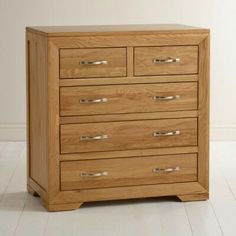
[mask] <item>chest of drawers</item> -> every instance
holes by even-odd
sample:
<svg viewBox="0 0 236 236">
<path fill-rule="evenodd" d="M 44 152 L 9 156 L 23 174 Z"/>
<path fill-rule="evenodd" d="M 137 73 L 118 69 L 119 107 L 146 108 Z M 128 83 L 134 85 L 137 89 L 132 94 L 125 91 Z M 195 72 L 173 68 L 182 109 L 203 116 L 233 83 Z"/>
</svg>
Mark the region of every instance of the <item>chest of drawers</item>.
<svg viewBox="0 0 236 236">
<path fill-rule="evenodd" d="M 68 210 L 77 208 L 85 202 L 121 199 L 166 196 L 177 196 L 181 201 L 203 200 L 208 199 L 209 186 L 208 181 L 208 146 L 209 100 L 209 30 L 179 25 L 135 25 L 127 26 L 27 27 L 26 32 L 27 78 L 28 158 L 28 171 L 27 186 L 30 193 L 41 197 L 43 205 L 50 211 Z"/>
</svg>

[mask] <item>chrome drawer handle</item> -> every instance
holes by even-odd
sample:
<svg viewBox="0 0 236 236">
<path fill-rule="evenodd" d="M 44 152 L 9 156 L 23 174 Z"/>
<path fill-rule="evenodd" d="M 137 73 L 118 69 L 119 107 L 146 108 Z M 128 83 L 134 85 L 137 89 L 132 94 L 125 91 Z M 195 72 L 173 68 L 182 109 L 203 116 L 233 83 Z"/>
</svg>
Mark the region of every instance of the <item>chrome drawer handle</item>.
<svg viewBox="0 0 236 236">
<path fill-rule="evenodd" d="M 82 99 L 81 98 L 80 103 L 84 104 L 97 103 L 103 103 L 108 102 L 108 99 L 106 98 L 101 98 L 97 99 Z"/>
<path fill-rule="evenodd" d="M 179 99 L 180 97 L 180 95 L 174 95 L 172 96 L 154 96 L 153 99 L 156 100 L 162 101 L 171 100 Z"/>
<path fill-rule="evenodd" d="M 174 167 L 166 168 L 154 168 L 152 171 L 155 173 L 167 173 L 171 172 L 180 171 L 180 167 L 178 166 Z"/>
<path fill-rule="evenodd" d="M 82 172 L 81 173 L 81 177 L 86 177 L 90 178 L 97 177 L 107 176 L 108 174 L 108 172 L 104 171 L 100 172 L 94 173 Z"/>
<path fill-rule="evenodd" d="M 101 135 L 97 136 L 81 136 L 80 139 L 82 141 L 86 141 L 101 140 L 108 139 L 108 135 Z"/>
<path fill-rule="evenodd" d="M 179 58 L 175 58 L 168 57 L 166 58 L 165 58 L 161 59 L 163 58 L 153 59 L 153 63 L 155 64 L 159 64 L 172 63 L 176 63 L 180 62 L 180 59 Z"/>
<path fill-rule="evenodd" d="M 153 135 L 155 137 L 172 136 L 179 135 L 180 134 L 180 130 L 174 130 L 176 131 L 164 132 L 154 132 Z"/>
<path fill-rule="evenodd" d="M 80 64 L 83 65 L 103 65 L 108 64 L 108 61 L 104 60 L 100 60 L 102 61 L 80 61 Z"/>
</svg>

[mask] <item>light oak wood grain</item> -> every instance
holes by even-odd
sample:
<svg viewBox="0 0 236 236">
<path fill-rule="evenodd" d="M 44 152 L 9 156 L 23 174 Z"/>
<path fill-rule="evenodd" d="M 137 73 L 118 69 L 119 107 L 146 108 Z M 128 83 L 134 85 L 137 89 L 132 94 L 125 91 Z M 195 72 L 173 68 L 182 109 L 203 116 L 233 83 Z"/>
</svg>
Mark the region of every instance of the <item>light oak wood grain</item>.
<svg viewBox="0 0 236 236">
<path fill-rule="evenodd" d="M 120 35 L 114 36 L 116 35 L 110 36 L 111 35 L 105 36 L 94 36 L 72 37 L 50 37 L 58 48 L 72 48 L 76 49 L 80 48 L 115 47 L 131 47 L 140 46 L 138 47 L 145 46 L 143 47 L 150 46 L 166 46 L 170 45 L 171 46 L 176 45 L 174 46 L 190 45 L 197 46 L 209 33 L 197 33 L 199 32 L 191 33 L 184 33 L 186 34 L 176 32 L 168 33 L 163 33 L 157 34 L 151 34 L 137 35 L 139 36 L 133 35 Z"/>
<path fill-rule="evenodd" d="M 104 77 L 113 77 L 126 76 L 126 48 L 104 48 L 102 49 L 64 49 L 60 50 L 60 78 L 69 78 Z M 99 61 L 106 61 L 108 64 L 88 65 L 81 64 L 81 62 L 96 62 Z"/>
<path fill-rule="evenodd" d="M 84 78 L 76 79 L 77 78 L 71 79 L 60 79 L 59 83 L 61 84 L 59 85 L 63 87 L 68 86 L 81 86 L 90 85 L 92 86 L 97 85 L 101 85 L 132 84 L 146 84 L 153 83 L 174 82 L 193 82 L 198 81 L 198 76 L 199 75 L 196 74 L 192 75 L 186 75 L 156 76 L 147 76 L 133 77 L 127 76 L 129 77 L 99 78 L 87 78 L 89 79 Z M 132 63 L 132 67 L 133 69 L 133 65 Z"/>
<path fill-rule="evenodd" d="M 192 201 L 200 201 L 209 199 L 209 194 L 206 192 L 207 193 L 195 194 L 180 195 L 176 196 L 183 202 Z"/>
<path fill-rule="evenodd" d="M 134 70 L 133 65 L 134 54 L 133 51 L 134 53 L 133 47 L 127 47 L 127 77 L 133 77 Z"/>
<path fill-rule="evenodd" d="M 131 158 L 119 158 L 111 160 L 110 159 L 102 160 L 75 161 L 69 162 L 61 162 L 61 190 L 85 189 L 96 188 L 120 186 L 132 186 L 136 185 L 181 182 L 197 181 L 197 154 L 183 154 L 181 155 L 151 156 Z M 179 166 L 179 171 L 154 173 L 152 169 L 159 168 L 164 169 L 171 168 L 175 168 Z M 91 174 L 101 173 L 102 172 L 106 172 L 107 176 L 91 177 L 81 176 L 82 173 Z"/>
<path fill-rule="evenodd" d="M 48 121 L 49 139 L 48 143 L 49 147 L 48 153 L 49 173 L 49 186 L 48 197 L 45 201 L 49 203 L 57 196 L 60 190 L 60 181 L 59 164 L 60 166 L 59 159 L 60 148 L 59 129 L 59 50 L 52 40 L 48 39 L 48 64 L 49 64 L 47 73 L 48 75 L 48 94 L 49 98 L 48 105 Z"/>
<path fill-rule="evenodd" d="M 110 151 L 99 152 L 87 153 L 79 153 L 61 154 L 60 156 L 60 161 L 81 160 L 106 159 L 113 158 L 130 157 L 158 155 L 178 154 L 193 153 L 198 153 L 198 147 L 196 146 L 187 146 L 185 147 L 174 147 L 160 148 L 142 149 L 130 150 Z"/>
<path fill-rule="evenodd" d="M 146 197 L 166 196 L 175 195 L 185 200 L 205 199 L 208 193 L 208 160 L 209 84 L 209 30 L 191 28 L 184 26 L 142 26 L 112 27 L 99 27 L 93 31 L 94 27 L 69 27 L 27 28 L 27 58 L 28 124 L 28 192 L 39 194 L 45 207 L 49 210 L 61 210 L 78 208 L 83 202 Z M 132 166 L 153 166 L 147 162 L 137 163 L 133 161 L 143 159 L 148 156 L 152 159 L 167 158 L 171 155 L 195 156 L 196 161 L 194 182 L 152 184 L 152 178 L 147 177 L 145 184 L 113 187 L 99 187 L 99 189 L 82 189 L 74 191 L 61 191 L 60 164 L 68 164 L 70 169 L 73 163 L 86 163 L 87 168 L 93 163 L 107 163 L 108 168 L 125 168 L 130 175 L 125 177 L 130 184 L 134 173 L 123 162 L 132 158 Z M 102 95 L 110 96 L 110 101 L 116 101 L 117 104 L 109 105 L 104 109 L 78 107 L 76 102 L 82 95 L 88 97 Z M 162 69 L 150 68 L 150 56 L 157 55 L 157 51 L 162 53 L 161 57 L 181 55 L 183 66 L 179 65 L 170 69 L 165 64 Z M 174 104 L 155 106 L 149 103 L 148 97 L 154 93 L 159 92 L 168 95 L 173 92 L 182 92 L 185 100 L 180 100 Z M 89 67 L 83 71 L 77 63 L 83 60 L 101 60 L 102 55 L 108 56 L 113 63 L 110 67 L 98 72 L 98 67 Z M 108 139 L 92 142 L 80 141 L 80 135 L 98 135 L 108 133 Z M 182 131 L 180 135 L 165 137 L 153 137 L 151 133 L 161 131 L 166 132 L 178 129 Z M 121 182 L 127 184 L 117 175 L 113 184 Z M 120 160 L 118 165 L 110 165 L 116 160 Z M 145 63 L 139 61 L 137 65 L 137 58 L 143 58 Z M 108 186 L 112 186 L 112 180 L 108 180 Z M 143 176 L 142 171 L 138 171 L 137 175 Z M 137 57 L 137 50 L 143 51 Z M 185 178 L 181 173 L 178 178 Z"/>
<path fill-rule="evenodd" d="M 199 75 L 201 79 L 199 80 L 198 105 L 199 114 L 198 123 L 198 135 L 199 155 L 199 159 L 198 166 L 199 172 L 198 176 L 199 180 L 203 187 L 209 190 L 209 114 L 210 82 L 210 37 L 209 35 L 199 44 Z"/>
<path fill-rule="evenodd" d="M 149 75 L 182 74 L 193 74 L 198 72 L 198 46 L 171 46 L 169 47 L 138 47 L 134 49 L 134 73 L 136 76 Z M 180 62 L 154 64 L 153 60 L 165 60 L 169 58 L 178 59 L 179 58 Z"/>
<path fill-rule="evenodd" d="M 45 190 L 49 189 L 48 188 L 48 141 L 47 118 L 48 96 L 47 92 L 48 88 L 47 79 L 47 42 L 44 36 L 27 33 L 26 46 L 27 44 L 27 98 L 27 116 L 28 138 L 27 136 L 28 146 L 27 152 L 28 158 L 28 183 L 30 177 L 41 186 Z"/>
<path fill-rule="evenodd" d="M 156 184 L 146 185 L 132 186 L 114 187 L 94 189 L 84 189 L 72 191 L 61 191 L 57 196 L 51 203 L 52 204 L 70 203 L 83 202 L 100 201 L 121 199 L 140 198 L 151 197 L 166 196 L 194 194 L 200 194 L 208 192 L 197 182 L 186 182 L 182 183 L 178 183 Z"/>
<path fill-rule="evenodd" d="M 48 191 L 44 189 L 36 182 L 31 178 L 28 177 L 27 182 L 27 190 L 31 195 L 31 191 L 32 193 L 33 191 L 37 193 L 37 195 L 39 195 L 41 199 L 48 200 Z"/>
<path fill-rule="evenodd" d="M 132 231 L 134 227 L 144 234 L 157 235 L 161 235 L 166 232 L 173 236 L 176 229 L 180 235 L 191 235 L 187 229 L 188 223 L 188 219 L 194 235 L 209 235 L 220 236 L 224 233 L 230 235 L 234 235 L 235 225 L 236 208 L 234 196 L 235 192 L 235 174 L 234 167 L 236 163 L 235 156 L 235 142 L 211 142 L 211 166 L 210 176 L 211 181 L 210 190 L 210 201 L 190 202 L 181 203 L 172 197 L 167 197 L 112 201 L 108 202 L 98 202 L 83 204 L 81 209 L 69 212 L 53 213 L 46 212 L 42 207 L 38 198 L 34 198 L 26 193 L 25 176 L 26 171 L 25 158 L 25 144 L 17 142 L 1 143 L 0 141 L 0 146 L 6 144 L 0 152 L 1 175 L 0 188 L 1 193 L 0 204 L 0 232 L 4 235 L 24 235 L 41 235 L 45 232 L 46 235 L 57 235 L 64 231 L 68 235 L 75 233 L 89 235 L 95 233 L 99 235 L 126 234 Z M 158 227 L 162 227 L 163 231 L 157 232 Z M 92 228 L 91 227 L 91 222 L 95 222 Z M 54 204 L 54 208 L 61 204 Z M 69 195 L 73 191 L 69 191 Z"/>
<path fill-rule="evenodd" d="M 167 147 L 174 146 L 190 146 L 197 145 L 197 120 L 193 118 L 184 118 L 182 119 L 171 119 L 140 121 L 118 122 L 97 123 L 83 124 L 75 124 L 61 125 L 61 153 L 91 152 L 96 151 L 104 151 L 147 148 Z M 153 132 L 169 132 L 179 130 L 180 134 L 178 135 L 162 137 L 154 137 Z M 108 138 L 103 140 L 93 140 L 87 141 L 79 140 L 83 136 L 98 136 L 107 134 Z"/>
<path fill-rule="evenodd" d="M 47 202 L 43 201 L 42 200 L 42 204 L 49 212 L 62 211 L 66 211 L 73 210 L 78 208 L 83 204 L 78 202 L 76 203 L 72 203 L 56 204 L 48 204 Z"/>
<path fill-rule="evenodd" d="M 210 30 L 206 29 L 184 25 L 174 24 L 156 24 L 150 25 L 141 24 L 137 25 L 101 25 L 93 26 L 89 25 L 79 26 L 47 26 L 27 27 L 27 30 L 35 33 L 42 34 L 46 36 L 56 36 L 60 37 L 71 36 L 97 35 L 113 35 L 135 34 L 145 34 L 162 33 L 166 32 L 174 34 L 174 32 L 183 33 L 193 33 L 195 32 L 200 33 L 204 33 Z"/>
<path fill-rule="evenodd" d="M 76 116 L 60 117 L 60 124 L 87 123 L 113 121 L 120 121 L 139 120 L 143 120 L 141 119 L 148 120 L 162 119 L 175 118 L 184 118 L 197 117 L 198 115 L 198 110 L 195 110 L 191 111 L 180 111 L 160 112 L 139 113 L 127 114 L 116 114 L 108 115 L 110 114 L 102 115 L 90 115 Z"/>
<path fill-rule="evenodd" d="M 167 83 L 165 84 L 120 85 L 104 86 L 72 87 L 65 87 L 60 89 L 60 112 L 61 116 L 88 115 L 102 114 L 141 113 L 166 111 L 191 110 L 197 110 L 197 83 Z M 101 99 L 103 98 L 107 99 L 107 102 L 97 103 L 81 103 L 81 100 L 92 100 Z M 179 99 L 167 100 L 154 100 L 155 96 L 165 97 L 168 96 L 179 96 Z"/>
</svg>

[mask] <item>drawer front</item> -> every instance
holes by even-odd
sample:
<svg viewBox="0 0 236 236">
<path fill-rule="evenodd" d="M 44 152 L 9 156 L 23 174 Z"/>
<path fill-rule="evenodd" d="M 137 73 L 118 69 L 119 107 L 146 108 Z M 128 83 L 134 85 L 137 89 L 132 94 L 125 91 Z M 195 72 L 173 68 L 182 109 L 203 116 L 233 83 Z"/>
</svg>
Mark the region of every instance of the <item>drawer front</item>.
<svg viewBox="0 0 236 236">
<path fill-rule="evenodd" d="M 128 85 L 98 86 L 70 87 L 62 87 L 60 90 L 60 115 L 63 116 L 84 115 L 107 114 L 135 113 L 144 112 L 170 111 L 187 110 L 193 110 L 197 109 L 197 85 L 196 81 L 191 83 L 174 83 L 152 84 Z"/>
<path fill-rule="evenodd" d="M 188 182 L 197 180 L 197 154 L 183 154 L 181 155 L 151 156 L 141 157 L 110 159 L 83 161 L 75 161 L 61 162 L 61 190 L 70 190 L 96 188 L 111 187 L 121 186 L 138 185 L 180 182 Z"/>
<path fill-rule="evenodd" d="M 193 74 L 198 73 L 198 46 L 164 46 L 162 47 L 139 47 L 135 48 L 134 53 L 134 70 L 136 76 L 148 75 L 152 75 L 183 74 Z"/>
<path fill-rule="evenodd" d="M 188 146 L 197 145 L 197 118 L 184 118 L 182 119 L 149 120 L 135 121 L 113 122 L 102 123 L 76 124 L 69 124 L 61 125 L 61 153 L 73 153 L 86 152 L 103 151 L 136 149 L 149 148 L 154 148 L 174 146 Z"/>
<path fill-rule="evenodd" d="M 119 77 L 126 76 L 126 48 L 104 48 L 100 49 L 60 49 L 60 78 L 80 78 L 101 77 Z"/>
</svg>

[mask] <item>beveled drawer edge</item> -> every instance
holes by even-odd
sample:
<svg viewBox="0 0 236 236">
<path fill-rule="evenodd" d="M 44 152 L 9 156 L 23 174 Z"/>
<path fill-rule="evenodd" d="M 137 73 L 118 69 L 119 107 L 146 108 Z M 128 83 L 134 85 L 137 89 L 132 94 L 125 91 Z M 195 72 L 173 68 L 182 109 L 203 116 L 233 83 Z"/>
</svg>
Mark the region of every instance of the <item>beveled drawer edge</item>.
<svg viewBox="0 0 236 236">
<path fill-rule="evenodd" d="M 118 158 L 146 156 L 161 155 L 166 155 L 183 154 L 194 153 L 198 153 L 198 146 L 187 146 L 185 147 L 171 147 L 163 148 L 143 149 L 128 150 L 112 151 L 104 151 L 94 152 L 80 153 L 64 154 L 60 154 L 59 159 L 61 161 L 85 160 L 102 159 Z"/>
<path fill-rule="evenodd" d="M 122 77 L 104 78 L 106 77 L 100 78 L 87 78 L 61 79 L 59 80 L 59 84 L 61 87 L 82 86 L 106 85 L 125 84 L 143 84 L 154 83 L 175 82 L 193 82 L 198 81 L 199 78 L 198 74 L 191 74 L 187 75 L 180 75 L 160 76 L 147 76 L 127 77 Z"/>
</svg>

